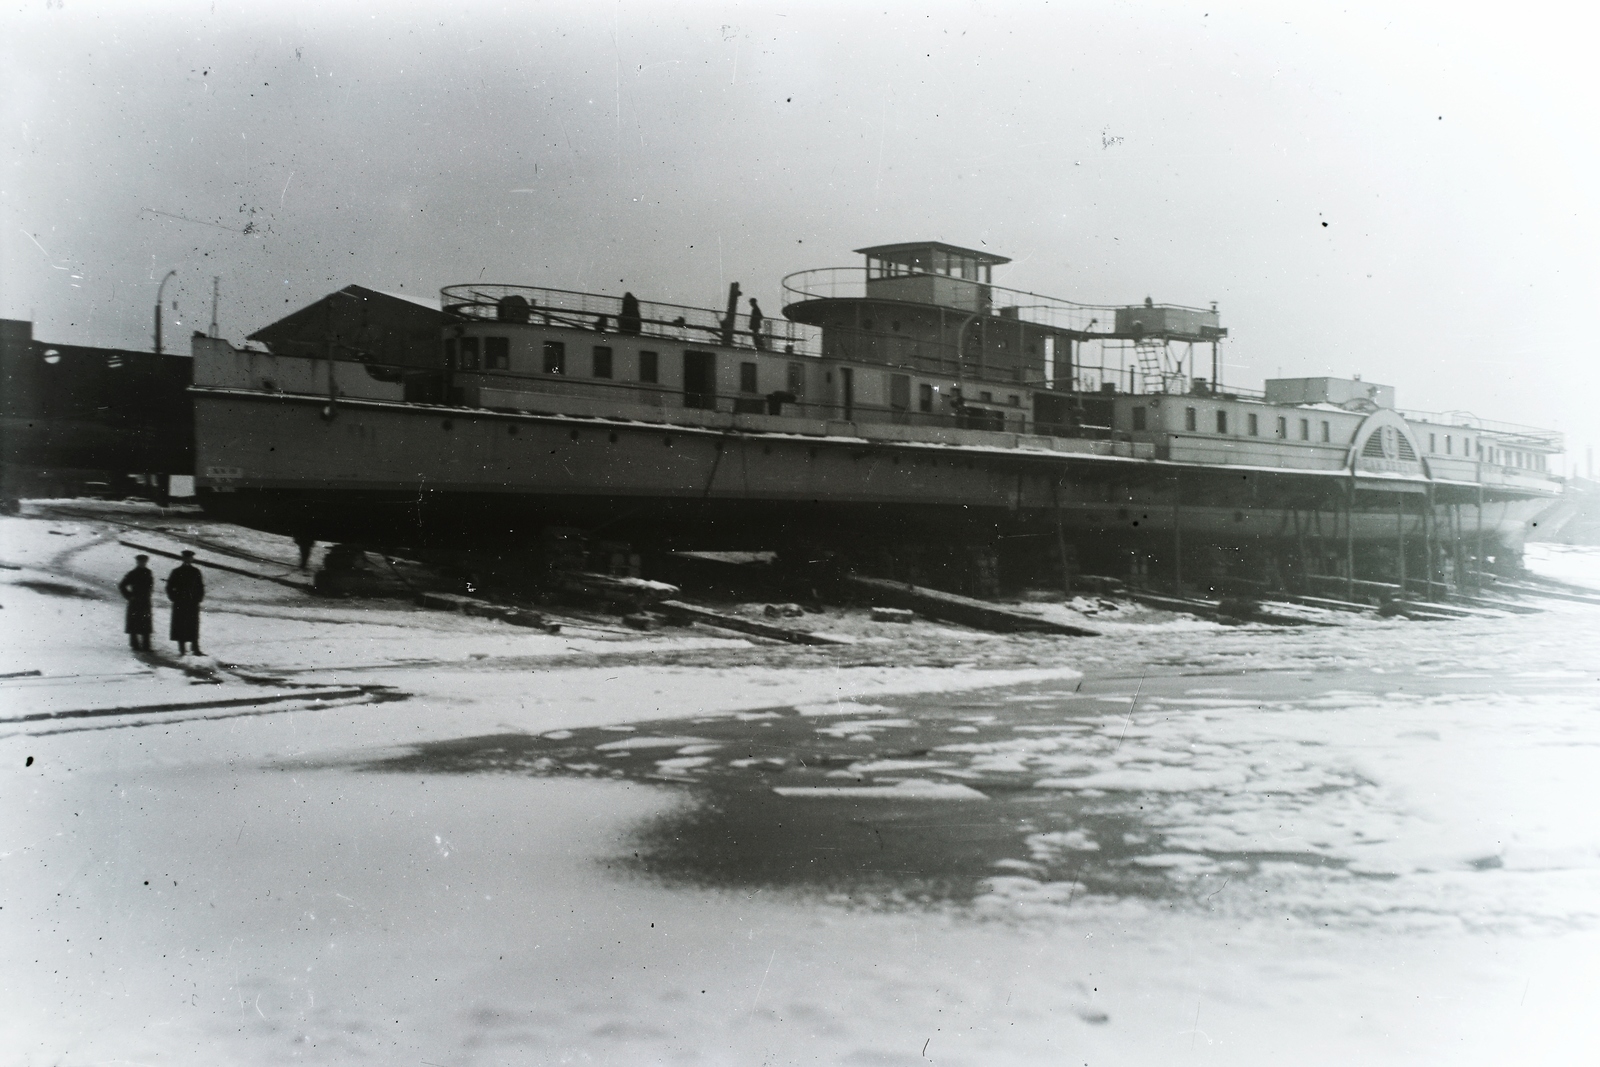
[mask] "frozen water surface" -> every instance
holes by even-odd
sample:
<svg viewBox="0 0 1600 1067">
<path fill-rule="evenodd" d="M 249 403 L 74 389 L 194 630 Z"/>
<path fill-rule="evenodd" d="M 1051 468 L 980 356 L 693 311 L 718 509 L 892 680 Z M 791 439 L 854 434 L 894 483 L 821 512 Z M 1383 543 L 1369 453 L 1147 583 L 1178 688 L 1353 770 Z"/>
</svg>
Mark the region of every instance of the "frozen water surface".
<svg viewBox="0 0 1600 1067">
<path fill-rule="evenodd" d="M 105 523 L 0 519 L 3 716 L 0 842 L 0 1029 L 8 1063 L 968 1063 L 1588 1063 L 1600 1056 L 1591 1002 L 1600 982 L 1600 611 L 1553 601 L 1538 615 L 1431 623 L 1355 620 L 1334 629 L 1126 625 L 1104 641 L 985 636 L 909 626 L 889 645 L 780 649 L 697 631 L 628 636 L 596 629 L 544 635 L 386 602 L 329 605 L 251 578 L 210 573 L 204 662 L 135 659 L 123 648 L 114 583 L 131 556 Z M 1600 587 L 1600 554 L 1531 545 L 1529 566 Z M 259 554 L 294 560 L 289 543 L 243 534 Z"/>
</svg>

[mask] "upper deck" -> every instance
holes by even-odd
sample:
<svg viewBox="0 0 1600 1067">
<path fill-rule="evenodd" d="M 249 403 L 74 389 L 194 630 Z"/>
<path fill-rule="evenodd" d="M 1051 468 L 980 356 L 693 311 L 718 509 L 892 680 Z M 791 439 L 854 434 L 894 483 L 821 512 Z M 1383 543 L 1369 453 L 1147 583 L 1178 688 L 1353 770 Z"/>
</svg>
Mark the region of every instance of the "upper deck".
<svg viewBox="0 0 1600 1067">
<path fill-rule="evenodd" d="M 1219 325 L 1217 307 L 1201 308 L 1145 301 L 1142 305 L 1094 305 L 992 284 L 992 267 L 1011 262 L 1005 257 L 935 241 L 867 247 L 856 251 L 866 257 L 863 266 L 819 268 L 792 273 L 783 279 L 786 316 L 798 321 L 822 324 L 830 319 L 828 304 L 839 301 L 891 302 L 936 307 L 974 316 L 994 315 L 1078 339 L 1105 338 L 1133 340 L 1160 338 L 1188 342 L 1211 342 L 1227 335 Z"/>
<path fill-rule="evenodd" d="M 448 286 L 441 290 L 441 303 L 445 312 L 475 322 L 490 322 L 520 325 L 535 324 L 603 333 L 607 332 L 674 342 L 773 351 L 805 355 L 818 353 L 818 331 L 795 321 L 762 317 L 752 331 L 752 316 L 748 311 L 729 314 L 699 307 L 634 299 L 630 293 L 621 296 L 501 283 L 479 283 Z"/>
</svg>

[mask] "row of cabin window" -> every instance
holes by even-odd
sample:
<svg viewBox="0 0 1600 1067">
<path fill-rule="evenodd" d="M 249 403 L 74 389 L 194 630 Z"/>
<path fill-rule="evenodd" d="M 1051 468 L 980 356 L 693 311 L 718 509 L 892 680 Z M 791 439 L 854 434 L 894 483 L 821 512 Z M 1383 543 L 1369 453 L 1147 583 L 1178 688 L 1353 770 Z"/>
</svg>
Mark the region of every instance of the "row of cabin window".
<svg viewBox="0 0 1600 1067">
<path fill-rule="evenodd" d="M 1517 450 L 1489 449 L 1490 461 L 1505 466 L 1532 470 L 1547 471 L 1547 460 L 1545 454 L 1527 453 Z"/>
<path fill-rule="evenodd" d="M 1476 451 L 1478 459 L 1505 466 L 1542 471 L 1548 471 L 1547 457 L 1542 454 L 1525 452 L 1518 450 L 1497 449 L 1491 446 L 1486 451 L 1481 441 L 1477 445 Z M 1473 455 L 1471 438 L 1462 437 L 1462 455 L 1469 457 Z M 1445 455 L 1453 454 L 1453 435 L 1445 435 Z M 1437 435 L 1429 433 L 1429 452 L 1437 452 Z"/>
<path fill-rule="evenodd" d="M 464 337 L 445 341 L 447 363 L 455 359 L 459 340 L 459 370 L 509 370 L 509 338 L 484 336 L 482 348 L 483 360 L 479 366 L 479 337 Z M 542 352 L 542 370 L 544 374 L 565 375 L 568 371 L 566 342 L 544 341 Z M 614 375 L 614 349 L 609 346 L 591 346 L 590 378 L 612 379 Z M 638 354 L 638 382 L 657 385 L 660 379 L 659 352 L 642 350 Z M 740 362 L 740 392 L 759 393 L 758 368 L 757 362 Z M 804 395 L 804 366 L 790 363 L 787 389 L 797 397 Z M 931 404 L 923 410 L 931 410 Z"/>
<path fill-rule="evenodd" d="M 1490 461 L 1526 469 L 1546 470 L 1546 461 L 1543 455 L 1510 450 L 1498 450 L 1490 448 Z M 1136 406 L 1133 410 L 1133 429 L 1137 431 L 1146 429 L 1146 408 Z M 1228 434 L 1228 411 L 1218 409 L 1215 413 L 1217 434 Z M 1185 407 L 1185 430 L 1196 431 L 1198 424 L 1197 408 Z M 1247 435 L 1259 437 L 1259 419 L 1257 414 L 1247 414 Z M 1311 424 L 1309 419 L 1299 419 L 1299 440 L 1311 441 Z M 1279 416 L 1276 420 L 1276 437 L 1288 438 L 1288 419 Z M 1320 423 L 1320 441 L 1331 444 L 1331 423 L 1323 419 Z M 1454 455 L 1454 435 L 1445 435 L 1445 455 Z M 1471 458 L 1472 443 L 1470 438 L 1463 437 L 1461 455 Z M 1429 452 L 1438 454 L 1437 434 L 1429 434 Z M 1480 441 L 1477 448 L 1479 459 L 1483 458 L 1483 447 Z"/>
<path fill-rule="evenodd" d="M 1455 441 L 1453 435 L 1444 435 L 1444 455 L 1455 455 L 1454 448 Z M 1461 456 L 1470 457 L 1472 453 L 1471 442 L 1470 438 L 1461 437 Z M 1438 435 L 1430 433 L 1428 439 L 1429 443 L 1428 448 L 1429 452 L 1437 454 L 1439 452 L 1437 440 Z M 1482 446 L 1480 443 L 1479 448 L 1480 456 L 1482 451 Z"/>
<path fill-rule="evenodd" d="M 1133 431 L 1141 431 L 1147 428 L 1146 408 L 1135 406 L 1132 410 Z M 1215 415 L 1215 433 L 1229 434 L 1229 413 L 1225 410 L 1216 410 Z M 1185 431 L 1198 431 L 1198 413 L 1195 407 L 1186 407 L 1184 413 Z M 1260 422 L 1258 413 L 1247 413 L 1246 418 L 1246 433 L 1250 436 L 1260 436 Z M 1300 440 L 1311 441 L 1311 420 L 1300 418 L 1298 427 Z M 1288 418 L 1279 416 L 1276 420 L 1276 437 L 1288 439 Z M 1319 426 L 1321 442 L 1331 443 L 1331 423 L 1324 419 Z"/>
<path fill-rule="evenodd" d="M 509 338 L 483 337 L 483 370 L 509 370 Z M 544 341 L 542 373 L 562 375 L 567 373 L 566 342 Z M 614 354 L 611 346 L 592 346 L 591 378 L 610 379 L 614 377 Z M 910 410 L 910 378 L 906 375 L 889 375 L 891 409 Z M 638 380 L 643 383 L 659 383 L 659 353 L 645 350 L 639 352 Z M 459 338 L 460 370 L 478 370 L 479 337 Z M 739 391 L 751 394 L 759 394 L 758 363 L 741 362 Z M 918 410 L 930 414 L 935 410 L 936 388 L 930 383 L 920 383 L 918 390 Z M 802 365 L 790 364 L 788 378 L 788 391 L 797 397 L 804 396 L 804 369 Z M 455 356 L 457 339 L 446 339 L 447 362 Z M 992 392 L 983 392 L 978 395 L 981 402 L 993 403 Z M 1020 395 L 1008 395 L 1010 406 L 1020 406 Z"/>
</svg>

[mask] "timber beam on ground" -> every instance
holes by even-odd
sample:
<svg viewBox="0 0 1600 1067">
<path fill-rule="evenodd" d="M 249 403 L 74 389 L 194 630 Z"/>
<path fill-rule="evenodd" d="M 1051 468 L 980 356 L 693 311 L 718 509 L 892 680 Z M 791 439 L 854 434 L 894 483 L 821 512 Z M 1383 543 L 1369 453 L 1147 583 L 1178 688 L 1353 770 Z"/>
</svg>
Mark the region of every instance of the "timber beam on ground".
<svg viewBox="0 0 1600 1067">
<path fill-rule="evenodd" d="M 193 559 L 195 565 L 277 584 L 303 592 L 312 592 L 312 586 L 308 583 L 291 580 L 201 558 L 197 554 Z M 123 538 L 117 542 L 124 546 L 142 552 L 175 560 L 182 559 L 181 553 L 158 548 Z"/>
<path fill-rule="evenodd" d="M 1075 636 L 1101 636 L 1097 631 L 1050 620 L 1009 607 L 947 592 L 890 580 L 856 575 L 847 575 L 842 579 L 847 586 L 867 596 L 872 603 L 880 606 L 906 608 L 930 618 L 1002 633 L 1033 632 Z"/>
<path fill-rule="evenodd" d="M 1451 602 L 1479 608 L 1492 609 L 1513 614 L 1540 614 L 1544 609 L 1534 606 L 1500 599 L 1457 593 L 1450 595 Z"/>
<path fill-rule="evenodd" d="M 1493 588 L 1532 597 L 1541 597 L 1585 604 L 1600 606 L 1600 594 L 1582 594 L 1530 584 L 1501 579 L 1496 582 Z"/>
<path fill-rule="evenodd" d="M 674 619 L 699 623 L 737 632 L 793 644 L 815 646 L 851 644 L 848 639 L 827 634 L 809 632 L 748 619 L 677 600 L 663 600 L 652 606 L 654 610 Z"/>
<path fill-rule="evenodd" d="M 1340 599 L 1308 595 L 1285 595 L 1278 598 L 1288 602 L 1322 609 L 1364 614 L 1373 610 L 1371 604 L 1359 603 Z"/>
</svg>

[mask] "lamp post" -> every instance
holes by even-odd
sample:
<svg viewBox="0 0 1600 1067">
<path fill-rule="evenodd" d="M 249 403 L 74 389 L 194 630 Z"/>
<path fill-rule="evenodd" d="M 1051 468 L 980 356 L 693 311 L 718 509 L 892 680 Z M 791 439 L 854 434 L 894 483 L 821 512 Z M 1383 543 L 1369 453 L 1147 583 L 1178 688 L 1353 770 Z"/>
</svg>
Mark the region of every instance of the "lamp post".
<svg viewBox="0 0 1600 1067">
<path fill-rule="evenodd" d="M 168 280 L 177 273 L 176 269 L 172 269 L 164 276 L 158 288 L 158 292 L 154 310 L 154 352 L 159 355 L 163 353 L 162 340 L 162 304 L 164 288 Z"/>
</svg>

